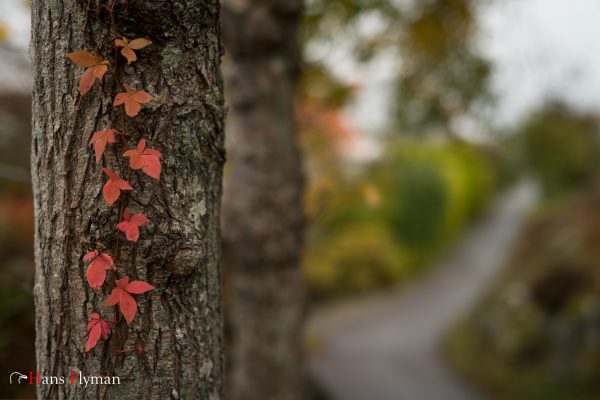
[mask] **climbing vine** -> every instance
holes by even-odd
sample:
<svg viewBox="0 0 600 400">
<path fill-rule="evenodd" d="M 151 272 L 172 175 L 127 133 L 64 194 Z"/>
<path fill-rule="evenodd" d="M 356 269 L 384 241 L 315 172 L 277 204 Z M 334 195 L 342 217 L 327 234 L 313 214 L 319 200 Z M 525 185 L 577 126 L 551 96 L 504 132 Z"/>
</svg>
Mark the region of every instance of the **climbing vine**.
<svg viewBox="0 0 600 400">
<path fill-rule="evenodd" d="M 88 315 L 90 319 L 84 336 L 87 340 L 85 347 L 86 352 L 92 350 L 101 340 L 106 341 L 111 334 L 111 324 L 132 323 L 138 312 L 136 297 L 154 289 L 153 285 L 140 280 L 134 280 L 121 272 L 119 265 L 119 247 L 120 237 L 124 234 L 126 241 L 135 242 L 140 238 L 140 229 L 148 224 L 149 220 L 143 213 L 134 211 L 129 205 L 129 193 L 135 189 L 130 183 L 132 175 L 135 171 L 139 171 L 158 181 L 161 173 L 161 152 L 147 147 L 146 139 L 141 138 L 134 149 L 129 149 L 129 140 L 132 136 L 127 132 L 126 117 L 135 118 L 140 112 L 143 105 L 151 102 L 153 97 L 142 89 L 133 89 L 134 82 L 127 83 L 121 81 L 121 66 L 124 57 L 128 65 L 137 61 L 142 49 L 153 44 L 149 40 L 142 38 L 129 39 L 118 34 L 115 22 L 115 0 L 109 6 L 105 6 L 110 16 L 114 54 L 112 62 L 96 53 L 80 50 L 65 55 L 74 63 L 84 69 L 79 82 L 79 91 L 81 96 L 88 94 L 96 82 L 102 82 L 106 74 L 110 75 L 116 89 L 112 100 L 113 112 L 120 113 L 110 120 L 120 120 L 118 129 L 111 128 L 94 132 L 88 144 L 93 147 L 96 163 L 101 164 L 103 173 L 107 178 L 102 190 L 103 197 L 107 206 L 115 208 L 119 220 L 115 228 L 115 247 L 111 254 L 94 249 L 83 255 L 83 261 L 89 262 L 85 276 L 89 287 L 100 293 L 105 284 L 109 286 L 110 293 L 101 304 L 103 308 L 114 307 L 114 319 L 102 317 L 101 309 Z M 106 147 L 121 143 L 124 150 L 122 156 L 128 159 L 128 170 L 119 172 L 119 165 L 110 165 L 104 154 Z M 143 352 L 142 347 L 136 343 L 132 348 L 138 352 Z M 117 353 L 130 351 L 117 347 Z M 107 276 L 110 271 L 110 278 L 107 283 Z"/>
</svg>

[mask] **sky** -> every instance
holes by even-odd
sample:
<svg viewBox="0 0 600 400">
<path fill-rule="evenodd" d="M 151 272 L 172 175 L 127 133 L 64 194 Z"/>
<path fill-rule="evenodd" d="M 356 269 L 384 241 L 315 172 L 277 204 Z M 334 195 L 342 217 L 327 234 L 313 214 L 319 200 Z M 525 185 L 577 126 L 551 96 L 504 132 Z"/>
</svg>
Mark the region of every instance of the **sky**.
<svg viewBox="0 0 600 400">
<path fill-rule="evenodd" d="M 516 122 L 528 111 L 550 97 L 561 98 L 582 109 L 600 112 L 600 47 L 598 43 L 600 36 L 600 0 L 497 0 L 481 11 L 482 38 L 479 44 L 484 54 L 492 60 L 495 66 L 492 85 L 500 101 L 495 117 L 497 123 L 508 124 Z"/>
<path fill-rule="evenodd" d="M 479 10 L 481 34 L 477 45 L 495 66 L 491 84 L 499 102 L 493 113 L 493 122 L 499 126 L 515 124 L 529 112 L 550 97 L 561 98 L 582 109 L 600 111 L 600 47 L 596 44 L 600 36 L 600 0 L 490 0 Z M 313 48 L 308 50 L 308 57 L 323 60 L 342 78 L 358 84 L 361 88 L 357 99 L 349 111 L 352 121 L 363 130 L 369 132 L 384 129 L 390 95 L 390 84 L 400 65 L 391 55 L 385 54 L 366 65 L 360 65 L 353 62 L 347 47 L 341 39 L 339 45 L 332 48 Z M 9 37 L 3 45 L 21 53 L 22 59 L 26 59 L 29 36 L 29 12 L 26 0 L 0 0 L 0 23 L 8 28 Z M 6 64 L 14 59 L 14 55 L 6 56 L 3 52 L 0 56 L 0 88 L 29 90 L 30 85 L 29 72 L 21 68 L 11 69 Z M 378 21 L 365 21 L 360 29 L 373 29 Z"/>
<path fill-rule="evenodd" d="M 532 110 L 542 105 L 548 98 L 559 98 L 581 109 L 600 112 L 600 47 L 597 43 L 600 36 L 600 0 L 486 0 L 479 10 L 480 35 L 475 45 L 494 65 L 491 84 L 498 101 L 492 113 L 492 124 L 498 127 L 513 127 Z M 384 129 L 388 113 L 385 108 L 390 101 L 390 89 L 400 64 L 386 55 L 367 65 L 353 64 L 347 46 L 337 45 L 325 48 L 309 49 L 309 57 L 324 61 L 342 78 L 357 84 L 363 88 L 349 113 L 354 121 L 362 130 L 373 131 Z"/>
</svg>

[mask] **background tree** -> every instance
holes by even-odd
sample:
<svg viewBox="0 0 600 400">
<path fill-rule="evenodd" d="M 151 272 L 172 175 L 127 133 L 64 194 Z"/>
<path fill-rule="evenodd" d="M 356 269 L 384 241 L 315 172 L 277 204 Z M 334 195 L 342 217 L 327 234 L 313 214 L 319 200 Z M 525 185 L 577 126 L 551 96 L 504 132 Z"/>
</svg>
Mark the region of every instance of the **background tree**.
<svg viewBox="0 0 600 400">
<path fill-rule="evenodd" d="M 299 70 L 300 50 L 298 40 L 298 24 L 301 0 L 264 1 L 258 0 L 243 3 L 227 0 L 223 4 L 224 39 L 228 54 L 225 65 L 225 80 L 230 103 L 227 137 L 230 144 L 228 158 L 228 176 L 225 182 L 223 232 L 229 266 L 232 342 L 231 399 L 303 399 L 303 370 L 301 362 L 301 330 L 304 300 L 304 290 L 300 268 L 303 222 L 301 201 L 303 184 L 294 117 L 294 102 L 296 83 Z"/>
<path fill-rule="evenodd" d="M 399 53 L 402 58 L 402 69 L 397 80 L 395 116 L 400 127 L 416 134 L 433 132 L 455 133 L 453 123 L 460 117 L 474 111 L 474 106 L 490 99 L 487 83 L 490 73 L 490 64 L 479 52 L 473 42 L 477 34 L 477 3 L 471 0 L 435 0 L 415 3 L 401 30 L 396 33 Z"/>
<path fill-rule="evenodd" d="M 134 119 L 126 121 L 132 144 L 143 135 L 164 155 L 162 180 L 150 183 L 149 178 L 135 172 L 130 179 L 137 190 L 130 195 L 131 204 L 142 206 L 150 222 L 139 242 L 122 244 L 115 261 L 128 275 L 150 281 L 157 289 L 138 299 L 141 316 L 129 327 L 119 323 L 109 341 L 84 354 L 87 315 L 96 311 L 107 293 L 91 291 L 86 282 L 82 255 L 93 248 L 112 249 L 115 244 L 116 212 L 103 204 L 101 189 L 105 180 L 88 144 L 93 131 L 120 126 L 111 103 L 115 93 L 122 91 L 109 76 L 82 98 L 77 91 L 79 71 L 64 55 L 83 48 L 109 57 L 114 53 L 108 2 L 67 0 L 59 2 L 33 1 L 31 52 L 34 71 L 32 165 L 35 217 L 35 287 L 37 363 L 42 375 L 66 375 L 75 368 L 85 375 L 99 374 L 120 376 L 121 386 L 39 385 L 38 398 L 221 398 L 222 386 L 222 333 L 219 280 L 220 245 L 219 230 L 223 143 L 223 97 L 220 71 L 219 7 L 217 1 L 198 2 L 170 1 L 116 1 L 116 24 L 120 34 L 128 38 L 145 37 L 154 43 L 144 51 L 144 59 L 128 67 L 120 60 L 122 80 L 138 84 L 154 95 L 154 101 Z M 120 157 L 125 146 L 108 146 L 104 159 L 124 166 L 127 161 Z M 127 351 L 138 344 L 143 352 Z M 114 343 L 117 336 L 128 339 L 122 343 Z"/>
</svg>

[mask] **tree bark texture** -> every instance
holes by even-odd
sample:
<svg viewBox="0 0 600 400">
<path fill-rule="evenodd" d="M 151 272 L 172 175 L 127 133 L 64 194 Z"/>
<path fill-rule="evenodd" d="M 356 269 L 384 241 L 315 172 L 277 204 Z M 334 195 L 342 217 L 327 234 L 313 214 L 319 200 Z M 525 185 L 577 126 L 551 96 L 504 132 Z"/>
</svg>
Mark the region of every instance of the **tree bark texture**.
<svg viewBox="0 0 600 400">
<path fill-rule="evenodd" d="M 234 400 L 302 399 L 304 383 L 301 356 L 301 331 L 304 306 L 304 290 L 300 265 L 303 230 L 302 196 L 303 182 L 295 124 L 294 101 L 300 58 L 298 28 L 302 0 L 252 0 L 248 1 L 224 0 L 222 11 L 224 39 L 227 54 L 224 71 L 229 110 L 227 122 L 228 150 L 223 210 L 223 224 L 227 272 L 230 292 L 227 301 L 232 338 L 231 369 L 228 373 L 228 395 Z"/>
<path fill-rule="evenodd" d="M 218 1 L 154 0 L 116 0 L 116 26 L 119 34 L 130 39 L 144 37 L 154 44 L 138 52 L 138 61 L 128 66 L 120 55 L 121 80 L 152 94 L 156 99 L 135 118 L 127 118 L 128 143 L 109 145 L 101 163 L 96 163 L 88 143 L 94 131 L 119 127 L 119 111 L 110 104 L 118 88 L 109 74 L 82 99 L 78 92 L 78 80 L 83 71 L 65 58 L 65 53 L 78 50 L 97 51 L 112 62 L 114 52 L 109 12 L 105 8 L 111 0 L 33 0 L 31 50 L 34 79 L 33 96 L 32 169 L 36 227 L 35 238 L 35 267 L 36 347 L 38 370 L 45 376 L 68 376 L 69 371 L 80 371 L 85 375 L 111 375 L 120 377 L 121 385 L 39 385 L 37 397 L 67 399 L 220 399 L 223 391 L 223 346 L 220 289 L 220 204 L 224 156 L 223 95 L 220 67 L 221 51 Z M 130 327 L 120 322 L 107 342 L 102 341 L 88 353 L 84 352 L 88 313 L 99 312 L 106 318 L 113 318 L 113 309 L 99 306 L 110 292 L 109 278 L 98 293 L 89 288 L 85 278 L 86 265 L 81 256 L 95 247 L 112 255 L 119 273 L 150 282 L 156 289 L 138 297 L 138 315 Z M 136 243 L 120 239 L 120 251 L 114 254 L 119 204 L 109 207 L 104 204 L 101 191 L 106 179 L 102 172 L 103 163 L 124 176 L 128 164 L 121 156 L 126 147 L 132 149 L 141 137 L 163 154 L 161 178 L 158 182 L 137 171 L 128 180 L 135 189 L 128 196 L 129 205 L 136 212 L 143 212 L 150 220 Z M 115 354 L 119 349 L 131 349 L 137 342 L 145 351 L 141 355 L 134 351 Z"/>
</svg>

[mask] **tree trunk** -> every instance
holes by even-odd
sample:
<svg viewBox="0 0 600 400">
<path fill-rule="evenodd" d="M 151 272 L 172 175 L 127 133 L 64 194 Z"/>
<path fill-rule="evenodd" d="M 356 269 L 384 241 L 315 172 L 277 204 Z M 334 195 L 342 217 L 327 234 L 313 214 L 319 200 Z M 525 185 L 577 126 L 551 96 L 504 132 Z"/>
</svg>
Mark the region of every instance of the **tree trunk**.
<svg viewBox="0 0 600 400">
<path fill-rule="evenodd" d="M 224 0 L 222 14 L 225 46 L 227 51 L 224 73 L 230 108 L 227 127 L 230 143 L 227 174 L 225 184 L 223 230 L 231 294 L 228 300 L 232 339 L 232 367 L 230 372 L 229 397 L 234 400 L 303 399 L 303 370 L 301 360 L 301 330 L 304 305 L 304 292 L 300 266 L 303 220 L 301 200 L 303 183 L 294 117 L 294 95 L 299 66 L 298 22 L 302 0 L 254 0 L 244 3 L 233 0 Z"/>
<path fill-rule="evenodd" d="M 220 63 L 219 1 L 192 2 L 181 0 L 116 0 L 116 24 L 119 34 L 131 39 L 144 36 L 154 44 L 138 52 L 139 60 L 130 66 L 123 65 L 122 81 L 151 93 L 156 99 L 135 118 L 127 120 L 130 149 L 143 137 L 164 155 L 160 182 L 135 171 L 129 181 L 135 190 L 129 192 L 129 204 L 150 219 L 137 242 L 121 242 L 120 251 L 113 255 L 118 272 L 151 283 L 157 289 L 137 297 L 139 310 L 131 326 L 117 324 L 107 342 L 102 341 L 88 353 L 84 353 L 86 325 L 89 313 L 98 312 L 112 319 L 114 310 L 99 306 L 111 289 L 106 283 L 98 293 L 89 288 L 85 278 L 86 265 L 81 255 L 96 248 L 108 252 L 115 248 L 118 206 L 106 207 L 102 198 L 102 185 L 107 181 L 88 144 L 92 132 L 119 127 L 119 110 L 110 105 L 117 89 L 109 74 L 82 99 L 78 93 L 78 80 L 82 71 L 65 57 L 65 53 L 83 49 L 97 52 L 112 60 L 113 51 L 110 19 L 105 0 L 33 0 L 31 54 L 34 70 L 32 168 L 36 226 L 35 241 L 36 274 L 35 278 L 36 346 L 38 368 L 42 376 L 69 376 L 70 371 L 81 371 L 84 376 L 100 374 L 120 377 L 121 385 L 39 385 L 38 398 L 141 399 L 217 399 L 222 397 L 223 346 L 219 280 L 220 268 L 220 207 L 223 152 L 223 99 Z M 127 169 L 126 160 L 121 157 L 126 143 L 108 145 L 103 162 L 122 174 Z M 145 352 L 130 351 L 137 343 Z"/>
</svg>

